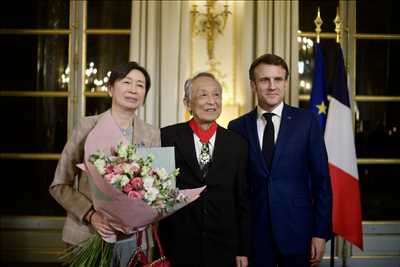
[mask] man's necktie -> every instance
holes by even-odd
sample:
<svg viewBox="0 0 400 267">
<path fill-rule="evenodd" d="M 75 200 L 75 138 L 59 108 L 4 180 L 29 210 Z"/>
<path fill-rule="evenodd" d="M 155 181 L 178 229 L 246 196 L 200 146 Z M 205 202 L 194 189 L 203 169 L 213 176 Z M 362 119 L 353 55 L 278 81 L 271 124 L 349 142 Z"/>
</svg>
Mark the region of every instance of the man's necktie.
<svg viewBox="0 0 400 267">
<path fill-rule="evenodd" d="M 263 137 L 263 141 L 262 150 L 267 166 L 270 171 L 271 168 L 274 151 L 274 126 L 272 120 L 273 113 L 264 113 L 263 115 L 265 118 L 267 122 L 264 130 Z"/>
<path fill-rule="evenodd" d="M 201 169 L 209 163 L 211 159 L 210 150 L 209 152 L 209 147 L 208 143 L 203 143 L 201 149 L 199 160 L 200 165 Z"/>
</svg>

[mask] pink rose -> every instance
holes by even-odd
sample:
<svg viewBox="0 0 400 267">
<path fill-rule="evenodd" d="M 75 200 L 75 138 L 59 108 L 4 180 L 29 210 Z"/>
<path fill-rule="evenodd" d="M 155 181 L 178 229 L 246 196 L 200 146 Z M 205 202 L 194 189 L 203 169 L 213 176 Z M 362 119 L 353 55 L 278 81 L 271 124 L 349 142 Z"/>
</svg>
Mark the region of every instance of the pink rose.
<svg viewBox="0 0 400 267">
<path fill-rule="evenodd" d="M 143 189 L 143 181 L 140 177 L 136 177 L 132 179 L 131 179 L 129 183 L 132 185 L 133 189 L 138 191 L 142 189 Z"/>
<path fill-rule="evenodd" d="M 106 168 L 105 172 L 108 174 L 115 172 L 114 171 L 114 166 L 110 164 L 111 165 L 107 165 Z"/>
<path fill-rule="evenodd" d="M 129 183 L 127 183 L 123 188 L 123 192 L 127 193 L 129 196 L 129 193 L 133 190 L 133 186 Z"/>
<path fill-rule="evenodd" d="M 140 167 L 135 163 L 136 164 L 132 164 L 130 167 L 130 171 L 133 173 L 137 173 L 135 174 L 140 173 Z"/>
<path fill-rule="evenodd" d="M 141 193 L 136 191 L 130 191 L 128 194 L 128 196 L 129 198 L 134 200 L 137 199 L 141 199 L 142 197 Z"/>
<path fill-rule="evenodd" d="M 123 164 L 119 164 L 114 167 L 114 172 L 117 174 L 123 174 L 124 172 L 124 166 Z"/>
</svg>

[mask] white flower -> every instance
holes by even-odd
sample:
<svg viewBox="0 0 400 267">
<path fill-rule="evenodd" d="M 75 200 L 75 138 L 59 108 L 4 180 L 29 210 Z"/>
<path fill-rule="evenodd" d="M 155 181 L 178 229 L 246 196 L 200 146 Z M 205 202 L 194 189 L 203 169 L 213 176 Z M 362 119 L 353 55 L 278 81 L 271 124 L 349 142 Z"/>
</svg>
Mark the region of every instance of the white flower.
<svg viewBox="0 0 400 267">
<path fill-rule="evenodd" d="M 105 167 L 106 163 L 104 159 L 99 159 L 101 158 L 97 159 L 93 163 L 97 170 L 101 175 L 104 175 L 105 173 Z"/>
<path fill-rule="evenodd" d="M 135 146 L 131 145 L 129 145 L 127 151 L 127 157 L 129 160 L 133 160 L 134 161 L 139 159 L 139 157 L 136 153 L 136 149 Z"/>
<path fill-rule="evenodd" d="M 155 180 L 154 177 L 150 176 L 144 176 L 143 179 L 143 183 L 144 189 L 146 189 L 148 191 L 152 189 L 153 188 L 154 180 Z"/>
<path fill-rule="evenodd" d="M 120 176 L 121 178 L 120 183 L 121 187 L 122 187 L 129 183 L 130 179 L 125 175 Z"/>
<path fill-rule="evenodd" d="M 173 186 L 173 180 L 171 179 L 165 179 L 167 180 L 163 180 L 161 183 L 163 188 L 167 189 L 171 189 L 175 188 Z"/>
<path fill-rule="evenodd" d="M 116 175 L 112 177 L 111 182 L 111 183 L 115 185 L 119 185 L 121 187 L 125 186 L 128 182 L 129 184 L 130 179 L 125 175 Z"/>
<path fill-rule="evenodd" d="M 158 168 L 155 170 L 157 174 L 160 178 L 162 180 L 166 180 L 168 178 L 168 174 L 164 168 L 162 168 L 160 169 Z"/>
<path fill-rule="evenodd" d="M 119 184 L 119 183 L 121 179 L 121 175 L 114 175 L 111 180 L 111 183 L 114 184 Z"/>
<path fill-rule="evenodd" d="M 117 151 L 116 151 L 119 156 L 125 158 L 126 158 L 128 154 L 128 150 L 127 146 L 126 146 L 122 144 L 121 144 L 117 146 Z"/>
<path fill-rule="evenodd" d="M 123 169 L 125 173 L 130 173 L 131 172 L 131 168 L 130 164 L 126 163 L 123 163 Z"/>
<path fill-rule="evenodd" d="M 144 196 L 144 197 L 147 201 L 151 203 L 152 202 L 155 200 L 156 200 L 158 193 L 159 195 L 159 190 L 156 188 L 149 188 L 146 192 Z"/>
<path fill-rule="evenodd" d="M 148 174 L 151 169 L 150 167 L 146 166 L 142 166 L 141 172 L 141 176 L 143 176 L 143 177 L 148 175 Z"/>
</svg>

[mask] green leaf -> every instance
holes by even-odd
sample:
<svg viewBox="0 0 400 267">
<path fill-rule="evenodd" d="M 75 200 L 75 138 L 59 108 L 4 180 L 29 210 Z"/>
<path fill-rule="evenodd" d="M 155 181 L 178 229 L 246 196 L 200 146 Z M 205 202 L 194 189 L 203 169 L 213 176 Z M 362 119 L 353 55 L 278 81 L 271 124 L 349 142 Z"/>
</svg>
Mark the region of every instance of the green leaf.
<svg viewBox="0 0 400 267">
<path fill-rule="evenodd" d="M 104 267 L 109 266 L 111 261 L 112 253 L 114 245 L 106 242 L 102 240 L 99 234 L 95 234 L 83 242 L 75 246 L 68 248 L 63 254 L 60 258 L 65 265 L 69 265 L 71 267 Z"/>
</svg>

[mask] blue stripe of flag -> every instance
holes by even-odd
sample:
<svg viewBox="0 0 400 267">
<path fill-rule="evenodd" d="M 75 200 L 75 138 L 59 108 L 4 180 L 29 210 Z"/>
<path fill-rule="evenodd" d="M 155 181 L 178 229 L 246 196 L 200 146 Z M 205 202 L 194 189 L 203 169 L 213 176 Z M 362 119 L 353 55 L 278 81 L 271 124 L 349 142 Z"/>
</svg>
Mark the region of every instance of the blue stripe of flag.
<svg viewBox="0 0 400 267">
<path fill-rule="evenodd" d="M 341 47 L 339 43 L 336 44 L 337 59 L 333 77 L 332 90 L 332 97 L 333 97 L 338 101 L 347 106 L 350 108 L 350 103 L 347 82 L 346 71 L 344 61 L 343 53 Z"/>
<path fill-rule="evenodd" d="M 318 115 L 319 120 L 322 131 L 324 131 L 326 123 L 328 103 L 327 99 L 326 86 L 325 71 L 323 55 L 321 47 L 319 43 L 316 43 L 314 47 L 315 62 L 314 69 L 314 73 L 312 87 L 310 102 L 310 110 L 314 113 Z"/>
</svg>

